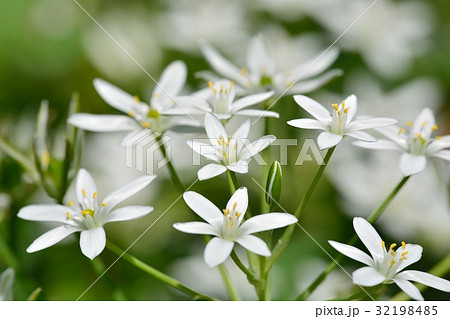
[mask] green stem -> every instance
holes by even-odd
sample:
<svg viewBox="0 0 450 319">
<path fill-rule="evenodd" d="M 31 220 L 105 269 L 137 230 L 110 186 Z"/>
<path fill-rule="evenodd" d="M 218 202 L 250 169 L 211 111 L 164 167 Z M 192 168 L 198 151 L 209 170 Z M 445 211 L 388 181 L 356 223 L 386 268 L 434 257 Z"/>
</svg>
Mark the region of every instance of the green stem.
<svg viewBox="0 0 450 319">
<path fill-rule="evenodd" d="M 178 190 L 180 193 L 184 193 L 186 189 L 180 179 L 173 165 L 172 161 L 168 158 L 166 149 L 163 143 L 162 142 L 162 135 L 161 135 L 157 137 L 157 141 L 162 154 L 166 160 L 167 161 L 167 165 L 170 173 L 171 179 L 175 186 Z"/>
<path fill-rule="evenodd" d="M 265 300 L 265 289 L 264 291 L 265 284 L 264 280 L 261 279 L 256 276 L 249 268 L 244 265 L 237 255 L 234 250 L 231 253 L 231 257 L 232 259 L 241 271 L 246 275 L 249 282 L 250 283 L 254 286 L 258 296 L 259 300 Z"/>
<path fill-rule="evenodd" d="M 121 249 L 109 241 L 107 241 L 107 248 L 111 250 L 111 251 L 143 271 L 159 280 L 180 291 L 190 296 L 196 300 L 215 300 L 214 298 L 201 294 L 189 288 L 181 283 L 175 279 L 159 271 L 126 252 Z"/>
<path fill-rule="evenodd" d="M 323 165 L 320 166 L 314 178 L 302 200 L 299 204 L 294 214 L 298 220 L 310 199 L 318 183 L 321 178 L 330 159 L 336 147 L 331 147 L 327 152 L 325 156 Z M 293 224 L 288 226 L 274 248 L 271 257 L 269 257 L 266 264 L 266 268 L 265 272 L 269 272 L 273 265 L 281 256 L 287 247 L 294 230 L 297 224 Z"/>
<path fill-rule="evenodd" d="M 220 273 L 223 279 L 228 292 L 231 300 L 234 301 L 239 301 L 241 300 L 239 295 L 237 291 L 234 287 L 232 283 L 228 273 L 224 265 L 223 264 L 219 264 L 218 267 Z"/>
<path fill-rule="evenodd" d="M 239 185 L 236 174 L 234 172 L 227 170 L 226 172 L 229 188 L 231 195 L 233 195 L 239 187 Z"/>
<path fill-rule="evenodd" d="M 96 258 L 92 260 L 91 264 L 95 272 L 99 277 L 100 275 L 112 292 L 113 297 L 117 301 L 126 301 L 127 299 L 123 291 L 116 286 L 105 271 L 106 269 L 103 262 L 98 255 Z"/>
<path fill-rule="evenodd" d="M 343 259 L 344 255 L 339 254 L 328 266 L 316 279 L 316 280 L 299 295 L 297 296 L 296 300 L 306 300 L 310 295 L 326 278 L 340 263 Z M 398 184 L 388 195 L 385 199 L 375 211 L 369 216 L 367 220 L 372 224 L 379 218 L 386 208 L 402 188 L 408 180 L 409 180 L 410 176 L 405 176 Z M 356 234 L 354 234 L 347 244 L 351 245 L 354 244 L 358 238 Z"/>
<path fill-rule="evenodd" d="M 347 301 L 364 300 L 371 295 L 377 292 L 382 286 L 383 285 L 378 285 L 374 287 L 369 287 L 364 290 L 360 290 L 353 294 L 349 296 L 340 298 L 336 298 L 328 300 L 326 301 Z"/>
<path fill-rule="evenodd" d="M 431 269 L 430 269 L 429 273 L 436 276 L 441 277 L 450 272 L 450 254 L 448 254 L 448 255 Z M 401 292 L 397 294 L 392 298 L 391 297 L 391 301 L 407 301 L 411 299 L 410 296 L 403 292 Z M 420 290 L 418 291 L 422 292 L 428 288 L 428 286 L 421 284 L 416 284 L 416 287 Z"/>
</svg>

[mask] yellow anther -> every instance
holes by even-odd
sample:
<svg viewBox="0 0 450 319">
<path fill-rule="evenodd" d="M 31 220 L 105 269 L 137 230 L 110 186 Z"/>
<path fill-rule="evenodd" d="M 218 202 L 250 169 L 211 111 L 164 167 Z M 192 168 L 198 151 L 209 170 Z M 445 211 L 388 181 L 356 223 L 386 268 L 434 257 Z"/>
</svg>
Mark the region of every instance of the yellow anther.
<svg viewBox="0 0 450 319">
<path fill-rule="evenodd" d="M 407 258 L 408 257 L 404 256 L 400 258 L 399 261 L 406 260 Z"/>
<path fill-rule="evenodd" d="M 349 108 L 345 108 L 344 111 L 345 114 L 348 114 Z"/>
<path fill-rule="evenodd" d="M 230 226 L 233 227 L 234 225 L 234 223 L 231 219 L 230 221 Z"/>
<path fill-rule="evenodd" d="M 435 139 L 437 140 L 441 140 L 442 138 L 442 136 L 436 136 Z"/>
<path fill-rule="evenodd" d="M 72 206 L 74 202 L 72 201 L 73 200 L 69 201 L 68 205 L 71 207 Z"/>
<path fill-rule="evenodd" d="M 141 102 L 139 97 L 136 95 L 132 98 L 134 98 L 135 103 L 137 103 L 137 104 Z"/>
<path fill-rule="evenodd" d="M 102 208 L 103 207 L 107 207 L 107 204 L 105 203 L 101 203 Z"/>
<path fill-rule="evenodd" d="M 401 242 L 403 250 L 407 249 L 406 248 L 406 243 L 403 241 Z"/>
<path fill-rule="evenodd" d="M 391 267 L 396 263 L 395 259 L 394 261 L 393 259 L 391 262 Z"/>
<path fill-rule="evenodd" d="M 403 128 L 401 128 L 398 132 L 399 135 L 405 132 L 405 129 Z"/>
<path fill-rule="evenodd" d="M 129 111 L 128 114 L 128 116 L 133 117 L 135 116 L 135 113 L 133 111 Z"/>
<path fill-rule="evenodd" d="M 213 86 L 212 81 L 209 81 L 208 84 L 209 87 L 213 92 L 215 95 L 217 92 L 217 91 Z"/>
<path fill-rule="evenodd" d="M 439 128 L 437 124 L 436 124 L 431 127 L 431 131 L 437 130 Z"/>
<path fill-rule="evenodd" d="M 235 213 L 236 217 L 236 218 L 240 218 L 240 217 L 242 214 L 238 212 Z"/>
<path fill-rule="evenodd" d="M 95 192 L 94 192 L 92 197 L 93 197 L 94 200 L 98 194 L 98 191 L 97 191 Z"/>
<path fill-rule="evenodd" d="M 81 212 L 83 216 L 89 215 L 93 216 L 94 215 L 94 211 L 90 209 L 85 209 L 87 210 L 82 210 Z"/>
<path fill-rule="evenodd" d="M 142 120 L 141 124 L 143 127 L 148 129 L 149 127 L 150 129 L 150 123 L 143 121 Z"/>
<path fill-rule="evenodd" d="M 407 258 L 405 257 L 408 253 L 408 251 L 406 251 L 402 253 L 401 256 Z"/>
<path fill-rule="evenodd" d="M 48 151 L 46 150 L 44 150 L 41 155 L 41 160 L 44 165 L 48 165 L 50 162 L 50 155 Z"/>
<path fill-rule="evenodd" d="M 223 209 L 223 213 L 226 217 L 230 212 L 229 209 Z"/>
<path fill-rule="evenodd" d="M 394 243 L 392 245 L 391 243 L 389 250 L 393 251 L 392 250 L 398 245 L 395 243 Z"/>
<path fill-rule="evenodd" d="M 229 91 L 230 90 L 231 90 L 234 84 L 234 81 L 230 81 Z"/>
<path fill-rule="evenodd" d="M 345 100 L 343 100 L 342 103 L 342 108 L 345 109 Z"/>
<path fill-rule="evenodd" d="M 334 103 L 333 105 L 332 103 L 333 108 L 337 111 L 338 111 L 339 107 L 338 105 Z"/>
<path fill-rule="evenodd" d="M 247 74 L 249 73 L 247 68 L 243 67 L 242 67 L 240 71 L 241 74 L 245 76 L 249 75 Z"/>
<path fill-rule="evenodd" d="M 86 193 L 84 189 L 81 190 L 83 197 L 86 197 Z"/>
<path fill-rule="evenodd" d="M 237 204 L 237 202 L 234 202 L 233 206 L 233 210 L 236 210 Z"/>
<path fill-rule="evenodd" d="M 220 87 L 219 94 L 222 94 L 223 92 L 223 84 L 220 84 Z"/>
<path fill-rule="evenodd" d="M 69 212 L 66 212 L 66 215 L 68 219 L 72 220 L 72 218 Z"/>
<path fill-rule="evenodd" d="M 421 126 L 422 128 L 429 124 L 429 121 L 424 121 Z"/>
<path fill-rule="evenodd" d="M 420 133 L 416 133 L 415 136 L 422 142 L 420 143 L 425 143 L 425 139 L 423 137 Z"/>
<path fill-rule="evenodd" d="M 383 250 L 386 250 L 385 242 L 383 240 L 381 243 Z"/>
<path fill-rule="evenodd" d="M 159 93 L 156 93 L 152 96 L 155 98 L 160 98 L 161 97 L 161 93 L 157 92 Z"/>
<path fill-rule="evenodd" d="M 412 127 L 413 125 L 414 124 L 410 121 L 408 121 L 407 120 L 406 125 Z"/>
</svg>

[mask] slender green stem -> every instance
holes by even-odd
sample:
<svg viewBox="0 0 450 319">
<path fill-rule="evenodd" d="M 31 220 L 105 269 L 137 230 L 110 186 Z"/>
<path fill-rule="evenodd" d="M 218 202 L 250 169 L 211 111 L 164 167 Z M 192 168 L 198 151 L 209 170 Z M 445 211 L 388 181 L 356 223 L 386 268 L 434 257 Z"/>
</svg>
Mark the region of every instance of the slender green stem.
<svg viewBox="0 0 450 319">
<path fill-rule="evenodd" d="M 334 259 L 322 273 L 317 277 L 315 281 L 308 286 L 301 294 L 297 296 L 296 300 L 306 300 L 309 296 L 326 278 L 340 263 L 343 259 L 343 254 L 338 254 Z M 388 195 L 385 199 L 375 211 L 369 216 L 367 220 L 371 223 L 373 223 L 379 218 L 386 208 L 402 188 L 409 179 L 410 175 L 402 179 L 397 185 Z M 356 234 L 354 234 L 348 243 L 350 245 L 355 243 L 358 238 Z"/>
<path fill-rule="evenodd" d="M 327 152 L 325 156 L 323 165 L 320 166 L 315 176 L 303 198 L 299 204 L 294 214 L 297 219 L 301 216 L 302 213 L 310 199 L 318 183 L 321 178 L 330 159 L 336 147 L 331 147 Z M 272 251 L 272 255 L 267 259 L 266 268 L 265 272 L 269 272 L 273 265 L 281 256 L 286 249 L 295 228 L 297 224 L 293 224 L 288 226 L 279 240 Z"/>
<path fill-rule="evenodd" d="M 250 283 L 254 286 L 259 299 L 260 300 L 265 300 L 265 281 L 260 278 L 257 277 L 252 270 L 244 265 L 235 252 L 236 251 L 232 251 L 231 256 L 232 259 L 241 271 L 246 275 L 249 282 Z"/>
<path fill-rule="evenodd" d="M 448 255 L 431 269 L 430 269 L 429 273 L 436 276 L 441 277 L 450 272 L 450 254 L 448 254 Z M 397 294 L 392 298 L 391 297 L 391 301 L 406 301 L 412 299 L 406 293 L 402 292 L 401 292 Z M 420 290 L 418 291 L 422 292 L 428 288 L 428 286 L 421 284 L 416 284 L 416 287 Z"/>
<path fill-rule="evenodd" d="M 328 300 L 326 301 L 349 301 L 360 300 L 364 300 L 371 295 L 375 294 L 382 286 L 382 284 L 373 287 L 369 287 L 363 290 L 360 290 L 356 292 L 349 296 L 340 298 L 336 298 Z"/>
<path fill-rule="evenodd" d="M 90 262 L 91 265 L 97 275 L 102 277 L 102 278 L 107 285 L 110 289 L 115 300 L 118 301 L 126 301 L 127 299 L 123 291 L 116 286 L 108 275 L 105 271 L 106 269 L 103 262 L 100 258 L 100 256 L 98 256 Z"/>
<path fill-rule="evenodd" d="M 241 299 L 237 291 L 234 287 L 232 283 L 229 275 L 224 265 L 223 264 L 219 264 L 221 265 L 218 265 L 218 269 L 221 275 L 226 287 L 231 300 L 234 301 L 240 301 Z"/>
<path fill-rule="evenodd" d="M 111 250 L 111 251 L 143 271 L 159 280 L 180 291 L 190 296 L 196 300 L 215 300 L 214 298 L 201 294 L 186 286 L 181 283 L 175 279 L 163 273 L 124 251 L 109 241 L 107 241 L 107 248 Z"/>
<path fill-rule="evenodd" d="M 157 141 L 162 154 L 166 160 L 167 161 L 167 165 L 170 173 L 171 179 L 175 186 L 178 190 L 180 193 L 184 193 L 186 189 L 183 184 L 176 171 L 171 160 L 167 155 L 167 152 L 165 147 L 163 143 L 162 142 L 162 135 L 157 137 Z"/>
<path fill-rule="evenodd" d="M 238 188 L 239 190 L 239 184 L 235 172 L 234 172 L 227 170 L 226 172 L 229 188 L 231 195 L 233 195 Z"/>
</svg>

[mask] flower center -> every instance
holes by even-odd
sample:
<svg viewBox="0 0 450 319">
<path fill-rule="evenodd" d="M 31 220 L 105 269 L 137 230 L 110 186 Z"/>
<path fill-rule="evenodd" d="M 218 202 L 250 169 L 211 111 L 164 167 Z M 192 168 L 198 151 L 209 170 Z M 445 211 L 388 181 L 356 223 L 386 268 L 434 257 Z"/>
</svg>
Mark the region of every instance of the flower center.
<svg viewBox="0 0 450 319">
<path fill-rule="evenodd" d="M 96 212 L 102 207 L 106 207 L 107 205 L 106 203 L 102 203 L 99 205 L 97 205 L 97 197 L 98 193 L 96 190 L 92 195 L 92 197 L 88 197 L 85 190 L 83 188 L 81 191 L 83 199 L 81 203 L 79 203 L 79 208 L 73 207 L 73 201 L 70 201 L 68 205 L 78 213 L 75 215 L 71 215 L 70 212 L 66 212 L 67 221 L 68 220 L 72 221 L 79 225 L 84 226 L 89 229 L 93 228 L 98 226 L 98 221 L 95 220 Z"/>
<path fill-rule="evenodd" d="M 387 280 L 391 280 L 397 272 L 398 268 L 404 259 L 405 261 L 409 252 L 406 249 L 406 244 L 403 240 L 400 247 L 396 250 L 393 249 L 398 245 L 396 243 L 392 243 L 389 248 L 389 250 L 386 250 L 385 242 L 383 240 L 381 243 L 383 250 L 385 253 L 383 261 L 380 265 L 378 265 L 379 269 L 378 269 L 381 274 L 385 276 Z"/>
<path fill-rule="evenodd" d="M 231 210 L 229 209 L 223 209 L 224 220 L 223 227 L 223 239 L 232 241 L 235 240 L 238 233 L 238 230 L 240 222 L 240 217 L 241 217 L 243 213 L 236 210 L 237 206 L 237 202 L 236 201 L 233 205 Z"/>
<path fill-rule="evenodd" d="M 234 83 L 235 82 L 231 81 L 228 88 L 224 88 L 224 85 L 222 84 L 214 86 L 210 80 L 208 83 L 210 89 L 213 93 L 211 96 L 211 102 L 214 112 L 220 114 L 228 114 L 230 105 L 232 101 L 231 99 L 235 97 L 231 94 Z"/>
<path fill-rule="evenodd" d="M 342 135 L 345 133 L 345 129 L 346 127 L 349 108 L 345 106 L 345 101 L 346 100 L 342 101 L 341 105 L 336 104 L 332 104 L 332 105 L 334 109 L 332 113 L 332 120 L 330 132 L 338 135 Z"/>
<path fill-rule="evenodd" d="M 428 121 L 424 121 L 419 128 L 415 128 L 411 121 L 407 121 L 406 124 L 409 128 L 408 127 L 409 132 L 409 136 L 404 137 L 409 139 L 409 153 L 417 155 L 423 155 L 427 146 L 431 141 L 431 136 L 434 131 L 438 129 L 438 125 L 437 124 L 430 126 Z M 405 132 L 405 129 L 403 128 L 399 130 L 398 134 L 402 136 Z M 439 140 L 441 137 L 436 135 L 435 139 Z"/>
<path fill-rule="evenodd" d="M 217 141 L 218 145 L 216 146 L 216 150 L 223 163 L 226 165 L 237 162 L 237 140 L 230 137 L 229 136 L 226 138 L 221 135 Z"/>
</svg>

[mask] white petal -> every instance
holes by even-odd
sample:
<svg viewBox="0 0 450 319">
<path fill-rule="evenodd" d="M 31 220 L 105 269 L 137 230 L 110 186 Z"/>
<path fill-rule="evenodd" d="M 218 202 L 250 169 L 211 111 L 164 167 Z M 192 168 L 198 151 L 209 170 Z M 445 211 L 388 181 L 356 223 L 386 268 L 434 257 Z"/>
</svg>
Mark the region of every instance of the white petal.
<svg viewBox="0 0 450 319">
<path fill-rule="evenodd" d="M 363 286 L 374 286 L 379 284 L 383 282 L 386 278 L 374 269 L 370 267 L 363 267 L 359 269 L 358 269 L 352 273 L 352 277 L 355 284 Z"/>
<path fill-rule="evenodd" d="M 246 96 L 237 100 L 231 105 L 233 113 L 238 111 L 248 106 L 257 104 L 268 99 L 269 98 L 274 95 L 274 91 L 271 91 L 267 92 L 259 93 L 255 94 Z"/>
<path fill-rule="evenodd" d="M 355 247 L 330 240 L 329 243 L 332 247 L 344 255 L 355 260 L 365 264 L 368 266 L 372 267 L 374 264 L 372 258 L 369 257 L 366 253 Z"/>
<path fill-rule="evenodd" d="M 445 148 L 450 148 L 450 135 L 445 135 L 438 139 L 433 140 L 427 147 L 427 152 L 428 154 L 432 154 L 440 150 L 447 149 Z"/>
<path fill-rule="evenodd" d="M 392 119 L 388 118 L 365 118 L 367 119 L 363 119 L 352 121 L 347 128 L 347 130 L 352 131 L 356 131 L 374 128 L 388 126 L 397 123 L 397 120 Z"/>
<path fill-rule="evenodd" d="M 194 96 L 179 96 L 175 98 L 177 104 L 181 106 L 183 110 L 188 110 L 190 114 L 199 114 L 207 112 L 211 112 L 211 108 L 205 99 L 200 97 Z M 209 87 L 207 90 L 210 91 Z"/>
<path fill-rule="evenodd" d="M 395 278 L 393 280 L 401 290 L 402 290 L 413 299 L 420 301 L 423 301 L 424 299 L 417 287 L 410 282 L 409 281 Z"/>
<path fill-rule="evenodd" d="M 443 150 L 439 151 L 433 154 L 432 156 L 446 160 L 446 161 L 450 161 L 450 150 Z"/>
<path fill-rule="evenodd" d="M 399 134 L 401 128 L 395 125 L 379 128 L 376 128 L 375 130 L 386 137 L 390 140 L 391 140 L 398 145 L 401 150 L 407 150 L 409 147 L 409 143 L 407 139 L 403 134 Z"/>
<path fill-rule="evenodd" d="M 84 208 L 85 202 L 90 203 L 87 207 L 92 209 L 95 207 L 91 207 L 93 202 L 94 195 L 98 190 L 97 186 L 94 179 L 88 171 L 82 168 L 78 172 L 76 183 L 76 194 L 79 204 Z"/>
<path fill-rule="evenodd" d="M 248 80 L 241 74 L 241 69 L 231 63 L 222 56 L 215 50 L 211 47 L 205 43 L 201 43 L 200 46 L 201 51 L 207 60 L 211 65 L 217 72 L 225 77 L 233 80 L 245 86 L 248 84 Z"/>
<path fill-rule="evenodd" d="M 414 281 L 436 289 L 446 292 L 450 292 L 450 281 L 438 277 L 428 273 L 419 271 L 410 270 L 408 271 L 404 271 L 395 275 L 395 279 L 399 278 L 400 279 Z"/>
<path fill-rule="evenodd" d="M 241 174 L 245 174 L 248 173 L 248 165 L 247 161 L 242 160 L 235 163 L 228 165 L 229 166 L 225 167 L 231 171 Z"/>
<path fill-rule="evenodd" d="M 263 214 L 252 217 L 245 221 L 239 229 L 242 234 L 245 235 L 268 230 L 280 228 L 293 224 L 297 222 L 297 218 L 291 214 L 283 213 L 270 213 L 266 214 Z"/>
<path fill-rule="evenodd" d="M 233 139 L 242 140 L 246 140 L 248 137 L 251 127 L 251 122 L 248 118 L 234 133 L 231 138 Z M 242 144 L 240 143 L 238 143 L 238 146 Z M 241 150 L 238 150 L 238 154 L 239 152 Z"/>
<path fill-rule="evenodd" d="M 221 174 L 225 172 L 228 169 L 224 165 L 212 163 L 204 166 L 198 170 L 197 175 L 199 180 L 206 180 L 212 178 Z"/>
<path fill-rule="evenodd" d="M 224 127 L 217 117 L 210 113 L 206 113 L 204 121 L 205 121 L 205 129 L 208 136 L 208 137 L 213 145 L 218 145 L 218 141 L 217 141 L 221 136 L 225 139 L 228 135 Z"/>
<path fill-rule="evenodd" d="M 235 240 L 235 241 L 248 250 L 258 255 L 269 257 L 271 253 L 266 243 L 261 239 L 255 236 L 251 235 L 244 235 Z"/>
<path fill-rule="evenodd" d="M 340 70 L 331 70 L 316 78 L 307 80 L 302 80 L 305 78 L 304 76 L 295 78 L 294 81 L 298 80 L 299 81 L 288 88 L 287 94 L 305 94 L 314 91 L 322 86 L 334 78 L 338 76 L 342 76 L 343 72 Z"/>
<path fill-rule="evenodd" d="M 187 142 L 188 146 L 192 148 L 193 151 L 203 156 L 208 159 L 218 162 L 221 160 L 217 157 L 217 155 L 216 148 L 213 146 L 209 144 L 204 143 L 193 140 L 188 140 Z"/>
<path fill-rule="evenodd" d="M 326 124 L 317 120 L 313 119 L 304 118 L 302 119 L 296 119 L 288 121 L 287 124 L 292 126 L 295 127 L 305 129 L 317 129 L 326 130 L 327 128 Z"/>
<path fill-rule="evenodd" d="M 78 228 L 72 227 L 64 225 L 55 228 L 45 233 L 39 237 L 25 250 L 29 253 L 35 252 L 49 247 L 59 242 L 71 234 L 81 230 Z"/>
<path fill-rule="evenodd" d="M 357 98 L 355 95 L 351 95 L 345 99 L 345 107 L 348 108 L 347 123 L 345 124 L 349 125 L 350 121 L 351 123 L 357 111 Z"/>
<path fill-rule="evenodd" d="M 106 216 L 106 220 L 105 223 L 112 222 L 131 220 L 137 219 L 142 217 L 148 214 L 153 211 L 153 207 L 149 206 L 127 206 L 125 207 L 119 208 L 112 211 Z"/>
<path fill-rule="evenodd" d="M 423 248 L 419 245 L 410 244 L 406 244 L 404 251 L 402 247 L 397 248 L 397 253 L 400 254 L 405 251 L 409 252 L 406 255 L 406 259 L 402 260 L 396 271 L 399 272 L 410 265 L 420 260 L 422 256 L 422 254 Z"/>
<path fill-rule="evenodd" d="M 295 102 L 301 107 L 318 120 L 321 121 L 325 121 L 331 119 L 331 115 L 329 111 L 319 103 L 316 101 L 306 96 L 302 95 L 295 95 L 294 98 Z"/>
<path fill-rule="evenodd" d="M 348 136 L 367 142 L 376 142 L 377 140 L 377 138 L 370 134 L 366 132 L 360 131 L 352 131 L 350 132 L 346 132 L 345 135 Z"/>
<path fill-rule="evenodd" d="M 358 236 L 363 243 L 369 251 L 372 256 L 373 260 L 377 262 L 381 262 L 384 258 L 385 251 L 382 245 L 382 240 L 381 238 L 373 226 L 363 218 L 359 217 L 355 217 L 353 220 L 353 225 L 356 232 Z"/>
<path fill-rule="evenodd" d="M 152 93 L 151 100 L 151 106 L 160 106 L 172 100 L 182 89 L 185 83 L 187 75 L 187 69 L 185 64 L 181 61 L 174 61 L 167 66 L 163 72 L 155 88 Z"/>
<path fill-rule="evenodd" d="M 343 136 L 331 133 L 327 131 L 320 133 L 317 140 L 318 145 L 321 150 L 327 149 L 336 146 L 343 138 Z"/>
<path fill-rule="evenodd" d="M 378 140 L 375 142 L 370 142 L 356 141 L 351 144 L 364 148 L 370 149 L 391 150 L 401 150 L 399 146 L 395 143 L 391 141 L 385 140 Z"/>
<path fill-rule="evenodd" d="M 425 156 L 423 155 L 414 155 L 409 153 L 405 153 L 401 155 L 399 163 L 399 167 L 401 172 L 406 176 L 417 174 L 421 172 L 425 169 L 427 160 Z"/>
<path fill-rule="evenodd" d="M 176 223 L 172 226 L 176 229 L 183 232 L 192 234 L 196 234 L 213 235 L 218 236 L 218 232 L 216 231 L 214 227 L 207 223 L 201 222 L 189 222 L 185 223 Z"/>
<path fill-rule="evenodd" d="M 133 96 L 117 87 L 101 79 L 96 78 L 93 82 L 94 86 L 98 93 L 103 99 L 107 103 L 111 106 L 125 113 L 131 112 L 133 106 L 136 102 Z"/>
<path fill-rule="evenodd" d="M 248 206 L 248 191 L 246 187 L 240 187 L 231 197 L 228 202 L 226 206 L 226 209 L 233 211 L 233 210 L 242 214 L 240 216 L 238 219 L 238 224 L 240 224 L 247 210 Z"/>
<path fill-rule="evenodd" d="M 236 112 L 235 115 L 245 116 L 260 117 L 264 117 L 279 118 L 279 114 L 277 112 L 265 110 L 248 109 L 244 109 Z"/>
<path fill-rule="evenodd" d="M 275 66 L 261 35 L 258 35 L 253 37 L 250 41 L 246 58 L 246 64 L 248 67 L 251 74 L 263 75 L 265 73 L 269 75 L 273 74 Z"/>
<path fill-rule="evenodd" d="M 234 246 L 234 242 L 227 241 L 222 239 L 218 237 L 213 237 L 208 243 L 205 249 L 204 253 L 204 257 L 205 261 L 208 265 L 208 266 L 212 268 L 224 262 L 229 256 Z"/>
<path fill-rule="evenodd" d="M 240 160 L 245 160 L 250 158 L 252 157 L 266 148 L 272 143 L 276 140 L 276 137 L 272 135 L 268 135 L 260 138 L 252 143 L 246 143 L 243 148 L 239 155 Z"/>
<path fill-rule="evenodd" d="M 200 194 L 192 191 L 184 193 L 183 197 L 187 205 L 199 216 L 204 220 L 213 226 L 216 225 L 223 220 L 223 215 L 219 208 L 206 198 Z"/>
<path fill-rule="evenodd" d="M 122 115 L 98 115 L 83 113 L 77 113 L 68 118 L 68 123 L 84 130 L 96 132 L 105 132 L 126 131 L 135 130 L 139 125 L 133 119 L 128 116 Z"/>
<path fill-rule="evenodd" d="M 418 115 L 413 124 L 413 130 L 412 128 L 413 134 L 420 133 L 422 133 L 422 129 L 426 126 L 426 127 L 430 128 L 435 125 L 435 119 L 433 113 L 429 108 L 426 108 Z"/>
<path fill-rule="evenodd" d="M 136 179 L 128 184 L 118 189 L 107 195 L 103 202 L 108 206 L 106 206 L 109 210 L 111 209 L 121 202 L 127 199 L 140 191 L 150 184 L 157 176 L 151 175 L 147 175 Z"/>
<path fill-rule="evenodd" d="M 97 228 L 82 231 L 80 238 L 80 246 L 83 254 L 92 260 L 101 253 L 104 249 L 106 245 L 106 235 L 103 227 L 95 227 Z"/>
<path fill-rule="evenodd" d="M 339 50 L 335 48 L 331 48 L 325 52 L 322 52 L 305 62 L 295 67 L 291 72 L 296 75 L 296 77 L 300 76 L 303 78 L 309 78 L 317 75 L 321 73 L 327 69 L 337 58 L 339 53 Z"/>
<path fill-rule="evenodd" d="M 77 213 L 69 207 L 61 205 L 52 204 L 50 205 L 33 205 L 27 206 L 21 209 L 18 214 L 18 217 L 26 220 L 37 221 L 58 222 L 63 223 L 67 223 L 67 211 L 70 215 L 74 215 Z"/>
</svg>

